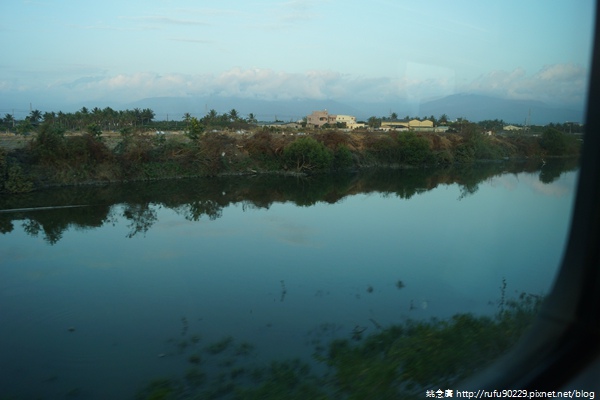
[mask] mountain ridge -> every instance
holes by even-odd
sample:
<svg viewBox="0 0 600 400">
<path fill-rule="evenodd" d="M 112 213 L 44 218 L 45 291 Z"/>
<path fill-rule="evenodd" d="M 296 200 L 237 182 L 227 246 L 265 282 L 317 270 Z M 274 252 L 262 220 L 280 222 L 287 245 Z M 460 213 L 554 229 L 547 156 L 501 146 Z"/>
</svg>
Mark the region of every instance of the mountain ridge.
<svg viewBox="0 0 600 400">
<path fill-rule="evenodd" d="M 213 96 L 197 97 L 159 97 L 147 98 L 125 104 L 125 108 L 151 108 L 156 114 L 157 119 L 181 119 L 185 112 L 197 117 L 203 117 L 211 108 L 222 114 L 234 109 L 243 117 L 251 113 L 259 120 L 270 121 L 276 120 L 293 121 L 301 119 L 313 111 L 326 109 L 333 114 L 347 114 L 356 116 L 360 120 L 367 120 L 370 116 L 383 117 L 395 112 L 400 118 L 406 115 L 423 117 L 447 115 L 449 119 L 465 118 L 471 121 L 492 120 L 496 119 L 503 120 L 507 123 L 543 125 L 553 122 L 583 122 L 583 111 L 552 106 L 536 100 L 513 100 L 476 94 L 460 93 L 417 104 L 412 104 L 404 100 L 371 103 L 353 101 L 297 99 L 272 100 Z"/>
<path fill-rule="evenodd" d="M 538 100 L 513 100 L 483 95 L 466 93 L 451 95 L 421 104 L 421 115 L 431 115 L 438 116 L 445 113 L 450 119 L 463 118 L 474 121 L 501 119 L 507 123 L 518 124 L 546 125 L 551 122 L 557 123 L 572 122 L 583 122 L 585 113 L 570 109 L 552 106 Z"/>
</svg>

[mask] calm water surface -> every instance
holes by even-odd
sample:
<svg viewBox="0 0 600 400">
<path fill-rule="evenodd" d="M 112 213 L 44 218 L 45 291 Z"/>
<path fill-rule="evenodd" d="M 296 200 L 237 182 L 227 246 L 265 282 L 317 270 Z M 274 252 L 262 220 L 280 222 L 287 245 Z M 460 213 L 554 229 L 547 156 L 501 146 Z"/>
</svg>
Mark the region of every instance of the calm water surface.
<svg viewBox="0 0 600 400">
<path fill-rule="evenodd" d="M 508 296 L 524 291 L 541 295 L 549 291 L 563 251 L 577 174 L 574 169 L 557 172 L 549 178 L 539 171 L 503 173 L 501 167 L 475 178 L 470 175 L 424 172 L 397 172 L 363 178 L 353 177 L 317 184 L 310 179 L 280 178 L 264 183 L 258 178 L 182 182 L 146 185 L 154 188 L 146 193 L 143 185 L 121 186 L 114 197 L 96 189 L 53 191 L 36 198 L 26 197 L 2 207 L 13 211 L 0 213 L 3 234 L 0 240 L 0 370 L 0 395 L 22 398 L 63 398 L 67 396 L 90 399 L 128 398 L 153 377 L 181 375 L 188 367 L 189 356 L 230 335 L 236 345 L 253 344 L 252 363 L 299 356 L 309 360 L 316 336 L 323 340 L 349 336 L 355 327 L 366 328 L 365 335 L 381 327 L 410 318 L 444 318 L 461 311 L 488 315 L 497 311 L 502 281 L 506 279 Z M 73 208 L 13 210 L 58 205 L 85 205 Z"/>
</svg>

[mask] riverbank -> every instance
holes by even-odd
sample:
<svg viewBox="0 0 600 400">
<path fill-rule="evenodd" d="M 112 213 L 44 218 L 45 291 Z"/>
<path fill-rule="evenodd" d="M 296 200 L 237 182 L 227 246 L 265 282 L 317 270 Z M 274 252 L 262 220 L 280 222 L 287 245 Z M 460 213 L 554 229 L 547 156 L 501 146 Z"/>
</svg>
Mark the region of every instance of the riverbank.
<svg viewBox="0 0 600 400">
<path fill-rule="evenodd" d="M 278 132 L 263 130 L 252 132 L 211 132 L 195 135 L 178 132 L 165 133 L 143 132 L 104 133 L 95 136 L 85 133 L 66 134 L 47 124 L 32 136 L 0 135 L 0 193 L 20 193 L 56 186 L 93 184 L 228 175 L 249 175 L 263 173 L 301 175 L 378 167 L 413 168 L 467 164 L 483 160 L 501 161 L 520 159 L 541 159 L 554 156 L 577 156 L 580 142 L 557 131 L 551 130 L 539 137 L 526 137 L 486 136 L 472 132 L 461 134 L 445 134 L 402 132 L 374 132 L 348 133 L 334 130 L 302 133 Z"/>
</svg>

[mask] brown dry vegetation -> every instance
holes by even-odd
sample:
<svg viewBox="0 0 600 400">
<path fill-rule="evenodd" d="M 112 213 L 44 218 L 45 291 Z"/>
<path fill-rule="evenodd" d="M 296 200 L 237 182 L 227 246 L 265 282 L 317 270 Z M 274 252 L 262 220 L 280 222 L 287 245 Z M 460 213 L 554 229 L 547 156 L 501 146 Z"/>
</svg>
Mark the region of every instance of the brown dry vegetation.
<svg viewBox="0 0 600 400">
<path fill-rule="evenodd" d="M 493 160 L 544 157 L 550 154 L 548 141 L 533 137 L 506 137 L 486 136 L 474 133 L 461 134 L 451 133 L 443 134 L 404 132 L 345 132 L 334 130 L 310 132 L 301 135 L 291 132 L 262 129 L 241 134 L 229 132 L 205 132 L 195 138 L 180 132 L 161 135 L 146 132 L 106 133 L 98 137 L 83 133 L 66 134 L 47 126 L 41 127 L 37 134 L 25 137 L 8 134 L 0 134 L 0 144 L 3 169 L 0 173 L 0 191 L 8 191 L 3 182 L 25 180 L 28 184 L 12 186 L 23 188 L 114 181 L 160 179 L 196 176 L 266 172 L 323 172 L 342 169 L 354 169 L 375 166 L 397 166 L 413 167 L 472 162 L 478 160 Z M 578 154 L 578 145 L 564 141 L 565 154 Z M 292 153 L 292 145 L 297 141 L 302 141 L 302 146 L 296 146 Z"/>
</svg>

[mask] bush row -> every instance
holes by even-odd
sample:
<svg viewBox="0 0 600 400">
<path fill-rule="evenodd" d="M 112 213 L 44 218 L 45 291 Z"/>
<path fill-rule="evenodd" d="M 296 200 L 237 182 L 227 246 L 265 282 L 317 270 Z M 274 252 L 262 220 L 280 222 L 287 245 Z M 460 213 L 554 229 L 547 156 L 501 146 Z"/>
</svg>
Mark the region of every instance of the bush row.
<svg viewBox="0 0 600 400">
<path fill-rule="evenodd" d="M 437 135 L 408 132 L 381 134 L 351 134 L 335 131 L 310 135 L 296 136 L 278 134 L 263 130 L 247 136 L 236 136 L 213 132 L 181 136 L 150 135 L 123 129 L 116 143 L 108 144 L 106 139 L 94 129 L 80 136 L 65 136 L 64 131 L 49 124 L 42 124 L 36 136 L 18 158 L 4 150 L 0 151 L 0 191 L 14 193 L 28 191 L 35 187 L 107 181 L 126 181 L 269 171 L 283 171 L 299 173 L 312 173 L 354 169 L 372 165 L 409 166 L 447 165 L 457 163 L 469 163 L 478 160 L 494 160 L 511 157 L 560 156 L 577 153 L 579 145 L 576 140 L 554 129 L 549 129 L 539 138 L 494 138 L 472 132 L 444 137 Z"/>
</svg>

